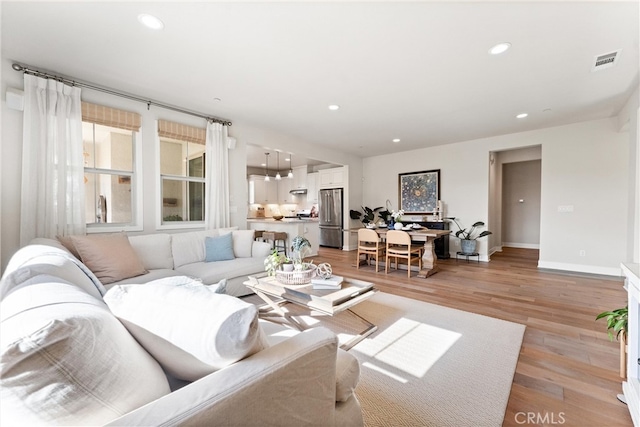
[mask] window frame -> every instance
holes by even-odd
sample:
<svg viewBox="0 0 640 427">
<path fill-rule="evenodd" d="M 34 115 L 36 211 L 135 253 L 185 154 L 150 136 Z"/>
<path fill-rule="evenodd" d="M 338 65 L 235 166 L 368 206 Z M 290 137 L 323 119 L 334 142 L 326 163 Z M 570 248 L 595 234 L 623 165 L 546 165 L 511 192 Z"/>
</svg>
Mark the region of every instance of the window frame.
<svg viewBox="0 0 640 427">
<path fill-rule="evenodd" d="M 132 172 L 113 169 L 95 168 L 83 167 L 84 173 L 104 174 L 118 176 L 131 176 L 131 194 L 132 192 L 131 214 L 132 222 L 127 224 L 123 223 L 89 223 L 85 221 L 87 234 L 122 232 L 134 232 L 143 231 L 143 207 L 142 188 L 143 184 L 142 161 L 142 132 L 140 128 L 138 131 L 131 130 L 133 147 Z M 83 120 L 83 123 L 89 123 L 95 126 L 101 124 Z"/>
<path fill-rule="evenodd" d="M 209 184 L 208 177 L 205 165 L 203 163 L 204 177 L 193 177 L 161 173 L 161 137 L 158 131 L 159 125 L 156 119 L 155 128 L 155 142 L 154 147 L 155 151 L 156 179 L 156 199 L 155 208 L 156 230 L 160 231 L 165 230 L 201 230 L 206 228 L 206 216 L 208 208 L 209 199 L 206 195 L 206 189 Z M 163 223 L 163 178 L 189 183 L 194 182 L 203 183 L 205 190 L 205 199 L 203 209 L 203 220 L 197 221 L 168 221 Z M 204 145 L 205 150 L 203 154 L 206 156 L 206 145 Z M 188 141 L 179 140 L 182 142 L 189 143 Z M 177 138 L 168 138 L 178 140 Z"/>
</svg>

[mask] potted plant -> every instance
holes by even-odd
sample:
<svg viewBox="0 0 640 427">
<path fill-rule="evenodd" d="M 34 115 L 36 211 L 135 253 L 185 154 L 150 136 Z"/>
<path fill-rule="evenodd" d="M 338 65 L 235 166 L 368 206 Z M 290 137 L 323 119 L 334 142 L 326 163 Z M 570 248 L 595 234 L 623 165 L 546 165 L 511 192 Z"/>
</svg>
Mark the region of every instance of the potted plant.
<svg viewBox="0 0 640 427">
<path fill-rule="evenodd" d="M 291 263 L 291 260 L 284 255 L 278 252 L 275 248 L 270 255 L 265 258 L 264 263 L 265 269 L 269 276 L 275 276 L 275 271 L 280 268 L 281 265 L 287 263 Z"/>
<path fill-rule="evenodd" d="M 626 356 L 627 352 L 626 346 L 628 327 L 628 306 L 625 307 L 603 312 L 597 315 L 596 320 L 603 318 L 606 318 L 607 322 L 607 329 L 610 340 L 613 341 L 614 334 L 620 345 L 620 375 L 622 378 L 626 378 Z"/>
<path fill-rule="evenodd" d="M 444 219 L 455 222 L 459 230 L 454 235 L 460 239 L 461 247 L 461 252 L 464 254 L 472 254 L 476 253 L 477 239 L 493 234 L 491 231 L 486 230 L 479 232 L 478 228 L 486 226 L 484 222 L 478 221 L 473 224 L 470 229 L 462 228 L 458 222 L 457 222 L 455 217 L 449 217 Z"/>
<path fill-rule="evenodd" d="M 362 207 L 363 212 L 355 210 L 350 210 L 350 218 L 354 220 L 360 220 L 366 226 L 369 224 L 375 224 L 376 213 L 382 209 L 382 207 L 378 207 L 374 209 L 367 207 Z"/>
</svg>

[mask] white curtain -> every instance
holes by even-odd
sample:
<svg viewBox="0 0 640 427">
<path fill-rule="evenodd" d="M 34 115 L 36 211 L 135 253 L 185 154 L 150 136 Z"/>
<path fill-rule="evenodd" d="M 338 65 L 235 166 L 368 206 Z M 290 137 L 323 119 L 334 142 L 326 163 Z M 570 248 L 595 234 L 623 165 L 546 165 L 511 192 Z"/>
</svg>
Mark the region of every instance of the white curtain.
<svg viewBox="0 0 640 427">
<path fill-rule="evenodd" d="M 34 237 L 44 237 L 53 238 L 58 235 L 84 234 L 86 229 L 84 203 L 82 122 L 80 88 L 70 86 L 54 80 L 24 74 L 24 101 L 21 206 L 21 216 L 20 235 L 21 245 L 27 245 Z"/>
<path fill-rule="evenodd" d="M 206 224 L 208 229 L 212 229 L 230 226 L 229 197 L 229 173 L 228 158 L 227 137 L 228 127 L 221 124 L 208 122 L 207 126 L 206 135 L 206 174 L 207 178 L 206 195 L 207 201 Z"/>
</svg>

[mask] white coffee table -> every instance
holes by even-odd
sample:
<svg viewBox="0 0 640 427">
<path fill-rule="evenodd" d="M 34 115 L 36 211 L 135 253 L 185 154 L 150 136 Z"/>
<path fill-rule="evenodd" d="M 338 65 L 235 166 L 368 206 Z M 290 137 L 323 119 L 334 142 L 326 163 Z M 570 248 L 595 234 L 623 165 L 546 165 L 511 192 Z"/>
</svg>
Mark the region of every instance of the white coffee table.
<svg viewBox="0 0 640 427">
<path fill-rule="evenodd" d="M 304 307 L 313 312 L 317 312 L 329 316 L 334 316 L 340 313 L 349 316 L 354 316 L 366 325 L 364 330 L 356 335 L 353 339 L 341 345 L 343 349 L 347 350 L 377 330 L 378 327 L 351 310 L 355 305 L 372 297 L 378 290 L 374 287 L 373 283 L 345 277 L 340 290 L 314 290 L 312 284 L 298 285 L 286 285 L 277 281 L 275 277 L 259 277 L 249 276 L 249 280 L 243 283 L 252 290 L 265 302 L 266 306 L 261 307 L 260 313 L 261 317 L 270 320 L 275 316 L 285 320 L 299 330 L 303 330 L 307 328 L 282 308 L 284 304 L 291 303 Z"/>
</svg>

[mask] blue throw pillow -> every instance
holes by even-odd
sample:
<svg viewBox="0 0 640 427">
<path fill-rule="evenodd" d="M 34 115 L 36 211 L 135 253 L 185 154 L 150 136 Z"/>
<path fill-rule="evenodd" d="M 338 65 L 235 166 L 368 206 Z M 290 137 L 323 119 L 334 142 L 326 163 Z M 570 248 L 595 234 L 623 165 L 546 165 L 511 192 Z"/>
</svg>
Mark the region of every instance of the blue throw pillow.
<svg viewBox="0 0 640 427">
<path fill-rule="evenodd" d="M 224 235 L 216 237 L 205 237 L 205 262 L 232 260 L 235 258 L 233 250 L 232 232 Z"/>
</svg>

